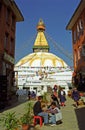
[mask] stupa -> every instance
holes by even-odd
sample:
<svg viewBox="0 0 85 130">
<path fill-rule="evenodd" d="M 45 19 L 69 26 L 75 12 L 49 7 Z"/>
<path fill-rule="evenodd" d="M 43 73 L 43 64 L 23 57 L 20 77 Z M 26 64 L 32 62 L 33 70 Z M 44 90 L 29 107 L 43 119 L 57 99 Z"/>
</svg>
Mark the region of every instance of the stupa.
<svg viewBox="0 0 85 130">
<path fill-rule="evenodd" d="M 31 90 L 29 91 L 36 91 L 37 94 L 40 94 L 42 90 L 42 93 L 47 92 L 48 88 L 49 87 L 47 86 L 52 87 L 57 83 L 57 80 L 62 80 L 62 76 L 64 73 L 64 78 L 65 80 L 65 75 L 67 80 L 67 71 L 70 71 L 70 77 L 68 76 L 70 79 L 71 81 L 71 73 L 72 73 L 65 61 L 52 53 L 48 52 L 50 51 L 50 48 L 48 42 L 46 38 L 45 31 L 45 25 L 42 19 L 40 19 L 37 25 L 37 34 L 36 38 L 34 42 L 33 51 L 33 53 L 29 54 L 18 61 L 15 66 L 16 76 L 16 77 L 18 88 L 26 88 Z M 58 76 L 55 74 L 58 73 L 59 73 L 60 76 Z M 56 80 L 56 78 L 57 76 L 58 78 Z M 66 75 L 65 74 L 66 71 Z M 59 78 L 60 77 L 60 79 Z"/>
</svg>

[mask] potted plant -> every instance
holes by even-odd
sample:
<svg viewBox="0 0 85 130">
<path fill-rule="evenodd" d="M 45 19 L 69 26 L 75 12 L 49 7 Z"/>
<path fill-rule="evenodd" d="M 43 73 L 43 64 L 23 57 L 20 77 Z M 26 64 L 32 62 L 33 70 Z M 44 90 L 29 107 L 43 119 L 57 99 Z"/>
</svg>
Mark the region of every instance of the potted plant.
<svg viewBox="0 0 85 130">
<path fill-rule="evenodd" d="M 15 112 L 11 112 L 4 114 L 1 119 L 0 119 L 3 124 L 3 125 L 6 129 L 7 130 L 18 130 L 19 124 L 19 122 L 17 118 L 16 117 Z"/>
<path fill-rule="evenodd" d="M 32 102 L 28 102 L 27 106 L 26 107 L 26 113 L 24 114 L 23 115 L 20 119 L 20 121 L 22 125 L 22 130 L 28 130 L 31 125 L 33 122 L 33 103 Z"/>
<path fill-rule="evenodd" d="M 28 130 L 29 126 L 29 122 L 28 113 L 25 113 L 20 119 L 20 121 L 22 126 L 22 130 Z"/>
</svg>

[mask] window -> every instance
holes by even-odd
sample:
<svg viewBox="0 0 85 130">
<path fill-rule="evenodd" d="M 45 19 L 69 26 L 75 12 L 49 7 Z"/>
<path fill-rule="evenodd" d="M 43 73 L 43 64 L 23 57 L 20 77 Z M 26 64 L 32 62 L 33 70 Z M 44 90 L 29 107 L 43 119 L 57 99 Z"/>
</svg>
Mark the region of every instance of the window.
<svg viewBox="0 0 85 130">
<path fill-rule="evenodd" d="M 77 37 L 79 40 L 80 35 L 79 24 L 77 24 Z"/>
<path fill-rule="evenodd" d="M 83 21 L 81 20 L 80 19 L 79 24 L 80 30 L 83 30 Z"/>
<path fill-rule="evenodd" d="M 74 30 L 73 35 L 73 41 L 75 44 L 76 40 L 76 30 Z"/>
<path fill-rule="evenodd" d="M 0 17 L 1 19 L 1 15 L 2 7 L 2 3 L 0 1 Z"/>
<path fill-rule="evenodd" d="M 9 23 L 10 11 L 11 10 L 7 9 L 6 14 L 6 23 L 9 24 Z"/>
<path fill-rule="evenodd" d="M 15 18 L 13 14 L 12 19 L 12 26 L 14 29 L 15 25 Z"/>
<path fill-rule="evenodd" d="M 2 3 L 0 1 L 0 12 L 2 8 Z"/>
<path fill-rule="evenodd" d="M 81 35 L 83 35 L 84 28 L 83 25 L 83 21 L 80 19 L 77 24 L 77 39 L 79 39 Z"/>
<path fill-rule="evenodd" d="M 10 52 L 14 53 L 12 52 L 14 52 L 14 40 L 15 39 L 11 38 L 10 45 Z"/>
<path fill-rule="evenodd" d="M 74 50 L 74 60 L 75 68 L 77 66 L 78 62 L 77 52 L 78 51 Z"/>
<path fill-rule="evenodd" d="M 7 51 L 8 41 L 8 33 L 5 34 L 4 45 L 4 47 Z"/>
<path fill-rule="evenodd" d="M 83 34 L 84 29 L 83 22 L 82 20 L 79 20 L 79 23 L 80 35 L 84 35 Z"/>
<path fill-rule="evenodd" d="M 82 56 L 85 56 L 85 43 L 82 47 Z"/>
<path fill-rule="evenodd" d="M 79 46 L 78 49 L 78 61 L 81 57 L 81 46 Z"/>
<path fill-rule="evenodd" d="M 6 65 L 4 61 L 3 62 L 3 75 L 6 75 Z"/>
</svg>

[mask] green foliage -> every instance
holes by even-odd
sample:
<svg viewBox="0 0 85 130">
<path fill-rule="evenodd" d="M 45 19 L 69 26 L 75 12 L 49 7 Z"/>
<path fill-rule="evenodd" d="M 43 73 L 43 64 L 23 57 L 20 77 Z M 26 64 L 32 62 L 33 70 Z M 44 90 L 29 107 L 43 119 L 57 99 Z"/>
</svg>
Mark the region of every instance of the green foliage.
<svg viewBox="0 0 85 130">
<path fill-rule="evenodd" d="M 43 100 L 44 102 L 48 102 L 47 97 L 47 93 L 46 91 L 43 95 Z"/>
<path fill-rule="evenodd" d="M 28 102 L 28 103 L 25 108 L 26 109 L 26 113 L 20 118 L 20 122 L 23 124 L 31 124 L 33 119 L 33 103 L 32 102 Z"/>
<path fill-rule="evenodd" d="M 25 113 L 20 119 L 21 124 L 29 124 L 29 122 L 28 113 Z"/>
<path fill-rule="evenodd" d="M 16 117 L 15 112 L 10 112 L 5 114 L 4 114 L 1 119 L 1 121 L 3 124 L 3 125 L 6 129 L 7 130 L 15 130 L 13 129 L 18 128 L 19 124 L 17 123 L 19 123 L 17 118 Z"/>
</svg>

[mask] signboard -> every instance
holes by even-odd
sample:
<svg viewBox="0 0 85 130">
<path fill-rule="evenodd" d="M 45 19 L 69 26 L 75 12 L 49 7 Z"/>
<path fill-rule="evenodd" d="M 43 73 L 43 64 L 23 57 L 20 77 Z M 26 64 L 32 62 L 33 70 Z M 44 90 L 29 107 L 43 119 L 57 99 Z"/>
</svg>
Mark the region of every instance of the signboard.
<svg viewBox="0 0 85 130">
<path fill-rule="evenodd" d="M 4 59 L 13 64 L 14 64 L 14 58 L 13 57 L 9 55 L 5 52 L 4 55 Z"/>
</svg>

